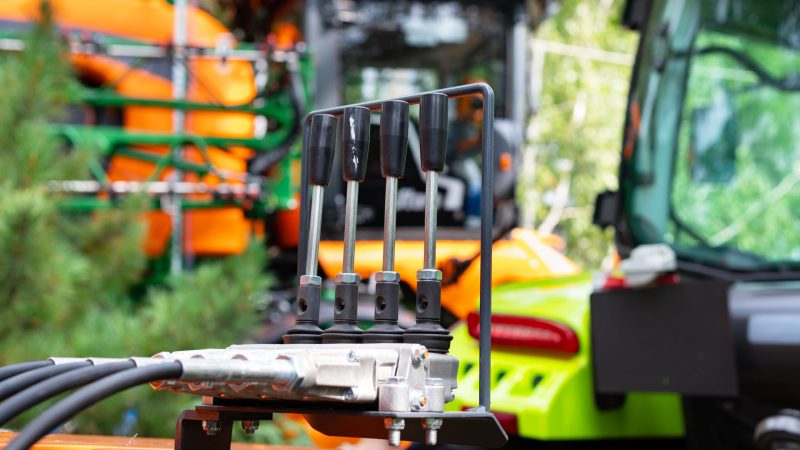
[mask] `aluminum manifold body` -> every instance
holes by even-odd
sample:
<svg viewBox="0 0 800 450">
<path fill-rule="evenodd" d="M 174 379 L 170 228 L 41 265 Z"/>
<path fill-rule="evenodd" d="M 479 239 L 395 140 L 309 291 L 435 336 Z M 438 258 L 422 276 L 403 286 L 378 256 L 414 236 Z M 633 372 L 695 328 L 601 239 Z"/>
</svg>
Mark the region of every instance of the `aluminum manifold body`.
<svg viewBox="0 0 800 450">
<path fill-rule="evenodd" d="M 305 401 L 356 404 L 372 407 L 377 404 L 379 411 L 419 411 L 442 412 L 445 404 L 455 398 L 456 378 L 458 370 L 458 359 L 448 355 L 431 353 L 423 346 L 418 344 L 297 344 L 293 345 L 236 345 L 223 349 L 207 349 L 160 353 L 155 357 L 182 362 L 185 375 L 180 379 L 153 383 L 153 388 L 228 399 L 242 399 L 268 401 Z M 232 363 L 241 366 L 241 370 L 226 381 L 206 381 L 210 379 L 219 380 L 214 374 L 224 370 L 229 372 Z"/>
</svg>

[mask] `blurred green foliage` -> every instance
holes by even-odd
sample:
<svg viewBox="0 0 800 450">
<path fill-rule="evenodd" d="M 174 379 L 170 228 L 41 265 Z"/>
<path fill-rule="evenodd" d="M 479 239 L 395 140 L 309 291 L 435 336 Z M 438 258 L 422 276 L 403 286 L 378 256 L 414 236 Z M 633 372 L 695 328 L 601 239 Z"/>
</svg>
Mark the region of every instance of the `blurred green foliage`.
<svg viewBox="0 0 800 450">
<path fill-rule="evenodd" d="M 601 231 L 591 224 L 595 196 L 600 191 L 616 188 L 622 133 L 631 69 L 629 64 L 620 62 L 619 54 L 633 56 L 637 39 L 635 34 L 622 28 L 619 21 L 624 1 L 618 0 L 592 1 L 566 0 L 560 3 L 560 10 L 535 32 L 536 39 L 579 47 L 573 55 L 547 51 L 542 72 L 542 87 L 538 110 L 532 120 L 526 152 L 528 161 L 533 161 L 533 170 L 520 176 L 518 192 L 523 208 L 533 212 L 538 227 L 550 211 L 558 184 L 566 176 L 569 182 L 569 200 L 555 230 L 565 241 L 567 255 L 589 270 L 597 270 L 613 244 L 611 230 Z M 589 53 L 587 49 L 602 50 Z"/>
<path fill-rule="evenodd" d="M 141 245 L 145 225 L 139 215 L 147 202 L 133 196 L 122 201 L 119 208 L 87 214 L 67 214 L 59 208 L 60 197 L 47 191 L 45 185 L 48 180 L 89 178 L 81 148 L 66 149 L 47 131 L 49 122 L 61 116 L 73 78 L 61 44 L 50 21 L 46 19 L 28 36 L 25 52 L 0 54 L 0 85 L 5 87 L 0 109 L 0 255 L 0 349 L 0 365 L 57 356 L 125 357 L 130 355 L 149 356 L 161 351 L 224 346 L 243 341 L 258 329 L 257 303 L 269 284 L 264 246 L 256 241 L 243 255 L 200 263 L 195 271 L 168 278 L 164 285 L 144 287 L 139 285 L 148 265 Z M 70 421 L 64 428 L 71 432 L 172 437 L 179 412 L 199 402 L 195 396 L 153 391 L 148 387 L 141 387 L 103 401 Z M 239 439 L 309 445 L 308 439 L 296 423 L 280 420 L 281 426 L 264 423 L 255 438 L 240 433 Z M 16 429 L 42 410 L 42 406 L 18 418 L 11 426 Z M 145 292 L 134 301 L 131 294 L 136 290 Z"/>
</svg>

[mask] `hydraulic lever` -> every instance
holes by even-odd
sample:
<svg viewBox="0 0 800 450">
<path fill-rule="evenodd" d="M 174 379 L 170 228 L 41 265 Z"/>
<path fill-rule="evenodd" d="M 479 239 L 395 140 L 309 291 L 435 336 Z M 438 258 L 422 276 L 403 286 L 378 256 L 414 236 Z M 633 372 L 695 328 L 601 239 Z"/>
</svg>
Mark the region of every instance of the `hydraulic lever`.
<svg viewBox="0 0 800 450">
<path fill-rule="evenodd" d="M 435 353 L 447 353 L 452 337 L 446 329 L 441 326 L 441 286 L 442 272 L 436 268 L 436 249 L 438 174 L 444 169 L 447 141 L 448 111 L 448 97 L 443 94 L 434 93 L 422 96 L 420 104 L 420 138 L 421 142 L 420 155 L 421 165 L 426 177 L 425 206 L 425 232 L 423 268 L 417 272 L 416 324 L 404 333 L 404 342 L 422 344 Z"/>
<path fill-rule="evenodd" d="M 321 277 L 317 276 L 319 246 L 324 188 L 329 184 L 335 147 L 336 131 L 338 119 L 334 116 L 325 114 L 314 115 L 311 124 L 309 150 L 309 176 L 311 187 L 311 206 L 305 274 L 300 277 L 298 290 L 296 311 L 297 317 L 295 326 L 284 335 L 283 340 L 285 344 L 320 343 L 322 331 L 319 326 L 319 315 L 321 295 Z"/>
<path fill-rule="evenodd" d="M 342 272 L 336 275 L 334 314 L 334 325 L 322 333 L 322 342 L 326 344 L 339 343 L 361 343 L 362 330 L 357 326 L 357 303 L 360 278 L 354 271 L 354 263 L 359 184 L 365 180 L 370 134 L 370 109 L 362 107 L 345 108 L 342 119 L 342 176 L 347 186 L 346 195 L 343 264 Z"/>
<path fill-rule="evenodd" d="M 375 274 L 376 284 L 375 291 L 376 295 L 374 315 L 374 325 L 364 334 L 364 343 L 394 343 L 403 341 L 403 329 L 398 326 L 398 316 L 400 291 L 399 274 L 394 271 L 396 228 L 397 194 L 398 180 L 403 177 L 407 151 L 409 103 L 402 101 L 387 101 L 382 104 L 380 131 L 381 140 L 380 157 L 382 174 L 386 181 L 385 190 L 384 235 L 382 270 Z"/>
</svg>

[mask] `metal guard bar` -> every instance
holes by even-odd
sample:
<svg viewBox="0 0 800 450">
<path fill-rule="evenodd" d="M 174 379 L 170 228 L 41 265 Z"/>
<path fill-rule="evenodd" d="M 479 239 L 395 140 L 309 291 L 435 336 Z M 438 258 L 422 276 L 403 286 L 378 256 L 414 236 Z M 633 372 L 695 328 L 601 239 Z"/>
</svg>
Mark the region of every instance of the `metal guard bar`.
<svg viewBox="0 0 800 450">
<path fill-rule="evenodd" d="M 495 99 L 493 90 L 487 83 L 472 83 L 400 97 L 360 103 L 316 110 L 309 113 L 303 123 L 303 148 L 301 156 L 301 187 L 300 236 L 298 252 L 298 277 L 302 275 L 305 267 L 306 250 L 308 237 L 309 196 L 308 191 L 308 157 L 307 146 L 312 116 L 320 114 L 329 114 L 341 117 L 345 108 L 356 106 L 365 107 L 373 111 L 380 111 L 382 102 L 392 100 L 401 100 L 413 104 L 419 104 L 423 95 L 436 93 L 445 94 L 451 99 L 479 93 L 483 97 L 482 175 L 481 198 L 481 221 L 480 306 L 479 363 L 479 404 L 486 412 L 490 412 L 491 316 L 492 249 L 494 174 L 493 165 L 494 157 L 493 136 L 493 126 L 495 111 Z"/>
</svg>

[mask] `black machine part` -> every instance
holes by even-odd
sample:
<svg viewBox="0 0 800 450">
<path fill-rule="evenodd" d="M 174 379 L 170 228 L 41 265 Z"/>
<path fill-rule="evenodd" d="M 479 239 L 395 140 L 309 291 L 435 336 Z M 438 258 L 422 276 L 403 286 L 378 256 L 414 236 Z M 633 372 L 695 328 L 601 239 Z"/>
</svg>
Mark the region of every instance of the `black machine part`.
<svg viewBox="0 0 800 450">
<path fill-rule="evenodd" d="M 734 337 L 738 372 L 741 393 L 748 396 L 778 402 L 791 401 L 796 406 L 800 405 L 800 285 L 796 282 L 753 283 L 734 283 L 729 292 L 729 308 Z"/>
<path fill-rule="evenodd" d="M 624 289 L 592 294 L 591 300 L 593 349 L 595 365 L 595 384 L 599 393 L 621 393 L 635 391 L 675 392 L 687 395 L 715 397 L 743 396 L 753 400 L 769 401 L 777 404 L 796 405 L 800 402 L 800 285 L 794 282 L 763 282 L 731 283 L 716 281 L 683 281 L 677 284 L 639 289 Z"/>
<path fill-rule="evenodd" d="M 757 450 L 800 450 L 800 411 L 792 409 L 780 410 L 778 414 L 766 418 L 759 422 L 754 435 Z"/>
<path fill-rule="evenodd" d="M 635 391 L 658 392 L 675 392 L 691 395 L 729 397 L 737 395 L 737 382 L 727 301 L 727 282 L 684 282 L 676 284 L 635 289 L 627 288 L 595 293 L 591 296 L 591 326 L 595 384 L 598 394 L 619 394 Z"/>
</svg>

